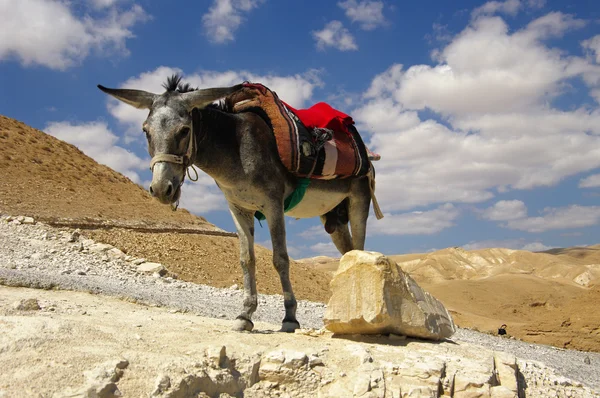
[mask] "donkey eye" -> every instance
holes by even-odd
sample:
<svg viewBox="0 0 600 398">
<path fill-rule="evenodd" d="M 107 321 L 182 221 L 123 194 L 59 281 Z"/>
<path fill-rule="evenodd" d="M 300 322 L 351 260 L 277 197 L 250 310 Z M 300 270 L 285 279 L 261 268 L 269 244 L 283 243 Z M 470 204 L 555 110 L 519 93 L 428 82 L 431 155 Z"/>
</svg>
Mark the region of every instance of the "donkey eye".
<svg viewBox="0 0 600 398">
<path fill-rule="evenodd" d="M 187 136 L 190 130 L 188 127 L 184 127 L 176 133 L 176 138 L 179 140 L 181 140 Z"/>
</svg>

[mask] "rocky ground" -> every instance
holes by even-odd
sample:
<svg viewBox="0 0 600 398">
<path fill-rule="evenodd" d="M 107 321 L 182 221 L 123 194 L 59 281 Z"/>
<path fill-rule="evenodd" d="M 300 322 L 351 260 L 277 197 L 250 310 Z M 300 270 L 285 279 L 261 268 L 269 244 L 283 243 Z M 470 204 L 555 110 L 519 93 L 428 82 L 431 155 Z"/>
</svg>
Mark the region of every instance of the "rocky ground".
<svg viewBox="0 0 600 398">
<path fill-rule="evenodd" d="M 283 316 L 282 296 L 260 295 L 254 333 L 237 333 L 229 331 L 241 305 L 242 295 L 236 287 L 222 289 L 180 281 L 174 278 L 158 264 L 127 255 L 110 245 L 96 243 L 75 230 L 51 228 L 28 218 L 0 219 L 0 297 L 0 367 L 0 397 L 116 396 L 117 390 L 125 396 L 220 396 L 338 396 L 394 397 L 399 396 L 515 396 L 542 397 L 551 396 L 600 397 L 600 354 L 536 345 L 461 329 L 448 341 L 436 343 L 391 336 L 337 338 L 320 330 L 325 306 L 319 303 L 300 302 L 298 316 L 305 330 L 293 335 L 275 333 Z"/>
</svg>

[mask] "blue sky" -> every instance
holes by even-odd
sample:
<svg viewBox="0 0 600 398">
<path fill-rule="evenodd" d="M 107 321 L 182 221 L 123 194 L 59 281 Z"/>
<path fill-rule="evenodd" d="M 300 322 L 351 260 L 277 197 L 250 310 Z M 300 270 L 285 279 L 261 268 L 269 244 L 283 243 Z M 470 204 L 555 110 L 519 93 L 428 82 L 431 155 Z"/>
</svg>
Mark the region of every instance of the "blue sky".
<svg viewBox="0 0 600 398">
<path fill-rule="evenodd" d="M 220 0 L 159 2 L 147 0 L 0 0 L 0 112 L 78 146 L 84 153 L 147 186 L 149 158 L 140 125 L 147 113 L 113 101 L 96 89 L 96 84 L 161 92 L 161 84 L 170 73 L 181 72 L 187 81 L 201 87 L 232 85 L 247 80 L 265 83 L 294 107 L 305 107 L 322 100 L 353 116 L 369 147 L 383 156 L 377 164 L 377 196 L 386 217 L 380 221 L 370 218 L 366 248 L 388 254 L 426 251 L 452 246 L 471 248 L 498 247 L 533 250 L 600 243 L 600 6 L 595 0 L 571 2 L 535 0 L 479 1 L 421 1 L 417 5 L 394 1 L 353 0 L 331 1 Z M 226 230 L 234 230 L 224 199 L 211 179 L 203 174 L 198 182 L 184 185 L 182 205 Z M 296 258 L 337 253 L 317 219 L 287 221 L 289 253 Z M 257 227 L 257 242 L 270 247 L 268 229 Z"/>
</svg>

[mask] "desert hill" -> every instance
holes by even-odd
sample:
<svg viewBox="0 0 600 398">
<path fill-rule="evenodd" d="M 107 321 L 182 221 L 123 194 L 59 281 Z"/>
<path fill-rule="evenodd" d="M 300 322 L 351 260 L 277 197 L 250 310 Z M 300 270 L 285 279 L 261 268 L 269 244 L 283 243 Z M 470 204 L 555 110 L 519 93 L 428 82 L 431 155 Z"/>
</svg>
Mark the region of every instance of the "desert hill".
<svg viewBox="0 0 600 398">
<path fill-rule="evenodd" d="M 496 248 L 467 251 L 459 247 L 445 249 L 429 253 L 416 253 L 390 256 L 423 287 L 443 302 L 450 311 L 458 325 L 492 333 L 503 324 L 507 324 L 509 334 L 528 341 L 586 350 L 600 351 L 600 315 L 596 309 L 600 299 L 600 245 L 586 247 L 564 248 L 535 253 L 526 251 Z M 304 264 L 312 264 L 315 268 L 331 272 L 337 269 L 339 259 L 321 256 L 298 260 Z"/>
<path fill-rule="evenodd" d="M 169 270 L 183 280 L 222 287 L 242 284 L 237 235 L 231 233 L 220 236 L 213 235 L 224 231 L 181 208 L 175 212 L 156 201 L 142 188 L 124 176 L 103 165 L 99 164 L 75 147 L 11 118 L 0 116 L 0 214 L 32 216 L 38 220 L 81 227 L 85 234 L 96 240 L 111 244 L 132 255 L 163 263 Z M 303 265 L 293 263 L 291 273 L 296 295 L 300 298 L 315 301 L 327 301 L 329 274 Z M 279 278 L 271 263 L 271 251 L 257 245 L 257 283 L 259 292 L 269 294 L 281 294 Z"/>
<path fill-rule="evenodd" d="M 458 247 L 445 249 L 431 253 L 418 255 L 414 254 L 391 256 L 406 271 L 418 279 L 432 283 L 450 280 L 466 280 L 486 278 L 504 274 L 530 274 L 541 278 L 576 284 L 585 287 L 596 284 L 600 277 L 600 250 L 597 246 L 587 248 L 557 249 L 555 254 L 544 252 L 536 253 L 520 250 L 515 250 L 500 248 L 493 248 L 468 251 Z"/>
</svg>

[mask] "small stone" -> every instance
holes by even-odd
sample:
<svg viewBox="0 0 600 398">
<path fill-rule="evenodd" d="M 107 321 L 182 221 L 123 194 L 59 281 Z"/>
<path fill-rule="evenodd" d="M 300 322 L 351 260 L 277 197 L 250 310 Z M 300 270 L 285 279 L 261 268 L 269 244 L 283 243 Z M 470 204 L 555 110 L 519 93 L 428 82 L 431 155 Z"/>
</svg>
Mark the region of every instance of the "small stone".
<svg viewBox="0 0 600 398">
<path fill-rule="evenodd" d="M 215 346 L 213 347 L 209 347 L 206 351 L 206 356 L 212 364 L 216 367 L 223 367 L 225 364 L 227 358 L 226 353 L 226 346 Z"/>
<path fill-rule="evenodd" d="M 89 245 L 88 249 L 92 252 L 99 253 L 103 253 L 113 248 L 113 246 L 108 244 L 100 243 L 94 243 L 90 245 Z"/>
<path fill-rule="evenodd" d="M 140 265 L 146 262 L 146 259 L 144 258 L 137 258 L 132 261 L 132 264 L 136 265 Z"/>
<path fill-rule="evenodd" d="M 83 270 L 78 270 L 77 269 L 76 274 L 79 275 L 85 276 L 86 274 L 87 273 Z"/>
<path fill-rule="evenodd" d="M 157 378 L 155 390 L 153 391 L 152 395 L 156 396 L 157 395 L 161 395 L 167 390 L 171 387 L 171 381 L 168 375 L 162 375 Z"/>
<path fill-rule="evenodd" d="M 49 256 L 48 255 L 44 253 L 36 252 L 31 255 L 31 259 L 36 260 L 40 260 L 45 259 Z"/>
<path fill-rule="evenodd" d="M 233 290 L 237 290 L 239 289 L 239 285 L 237 284 L 233 284 L 229 289 Z"/>
<path fill-rule="evenodd" d="M 113 247 L 106 252 L 109 258 L 116 259 L 122 259 L 125 257 L 125 253 L 123 253 L 120 249 L 116 248 Z"/>
<path fill-rule="evenodd" d="M 115 366 L 118 369 L 124 369 L 128 367 L 129 365 L 129 361 L 125 359 L 122 359 L 118 361 Z"/>
<path fill-rule="evenodd" d="M 589 356 L 586 356 L 584 359 L 584 363 L 588 365 L 592 364 L 591 363 L 591 361 L 589 357 Z"/>
<path fill-rule="evenodd" d="M 33 311 L 42 309 L 41 308 L 37 300 L 38 299 L 33 298 L 31 299 L 24 299 L 14 303 L 13 306 L 16 310 L 29 311 Z"/>
<path fill-rule="evenodd" d="M 78 230 L 74 230 L 69 236 L 67 240 L 72 243 L 78 241 L 80 236 L 80 231 Z"/>
<path fill-rule="evenodd" d="M 24 217 L 22 218 L 24 219 L 20 220 L 23 224 L 28 225 L 34 225 L 36 223 L 34 219 L 35 218 L 29 217 Z"/>
<path fill-rule="evenodd" d="M 152 273 L 158 273 L 162 275 L 166 274 L 166 270 L 163 265 L 159 263 L 150 262 L 146 262 L 141 264 L 137 267 L 137 272 Z"/>
<path fill-rule="evenodd" d="M 311 355 L 308 357 L 309 365 L 311 368 L 317 366 L 324 366 L 322 359 L 315 355 Z"/>
<path fill-rule="evenodd" d="M 371 391 L 371 381 L 369 376 L 364 374 L 360 374 L 362 375 L 359 375 L 355 383 L 354 390 L 354 396 L 360 397 L 370 391 Z"/>
</svg>

